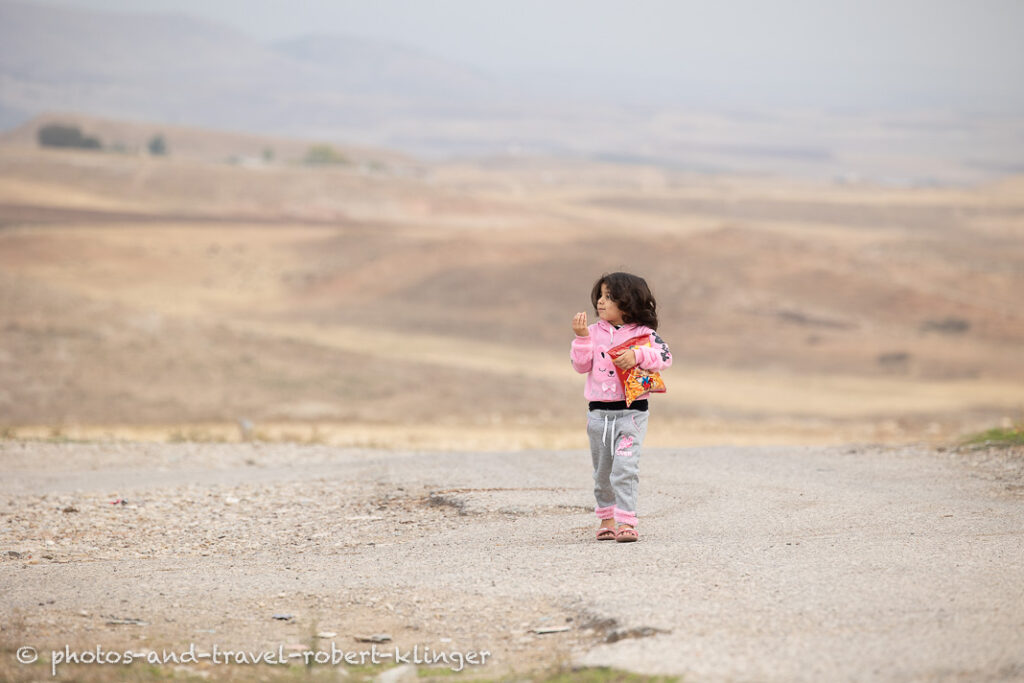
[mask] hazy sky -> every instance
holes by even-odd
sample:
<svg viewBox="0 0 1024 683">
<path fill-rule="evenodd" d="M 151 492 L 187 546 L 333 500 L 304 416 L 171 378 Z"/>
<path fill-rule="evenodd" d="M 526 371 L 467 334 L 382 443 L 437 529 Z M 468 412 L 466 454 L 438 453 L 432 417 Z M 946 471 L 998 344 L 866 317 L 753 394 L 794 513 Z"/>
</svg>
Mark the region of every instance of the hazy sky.
<svg viewBox="0 0 1024 683">
<path fill-rule="evenodd" d="M 181 12 L 211 19 L 268 42 L 311 33 L 346 33 L 410 45 L 490 72 L 570 83 L 579 90 L 608 93 L 626 101 L 707 100 L 731 103 L 927 106 L 1024 111 L 1024 0 L 637 0 L 33 0 L 39 2 L 113 10 Z"/>
</svg>

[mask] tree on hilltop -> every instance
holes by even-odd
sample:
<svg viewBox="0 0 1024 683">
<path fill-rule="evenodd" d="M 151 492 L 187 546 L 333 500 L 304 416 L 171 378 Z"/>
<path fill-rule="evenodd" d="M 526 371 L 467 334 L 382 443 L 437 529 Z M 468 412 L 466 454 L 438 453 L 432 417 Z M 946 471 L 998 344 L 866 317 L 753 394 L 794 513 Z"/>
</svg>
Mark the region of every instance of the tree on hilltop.
<svg viewBox="0 0 1024 683">
<path fill-rule="evenodd" d="M 158 156 L 162 156 L 167 154 L 166 142 L 162 134 L 157 134 L 151 138 L 148 144 L 148 148 L 151 155 Z"/>
<path fill-rule="evenodd" d="M 40 145 L 46 147 L 74 148 L 87 149 L 101 149 L 102 145 L 97 137 L 85 136 L 77 126 L 58 124 L 49 124 L 40 128 L 37 133 L 37 138 Z"/>
<path fill-rule="evenodd" d="M 330 145 L 324 144 L 311 146 L 308 150 L 304 160 L 306 164 L 318 165 L 329 164 L 347 164 L 351 163 L 349 159 Z"/>
</svg>

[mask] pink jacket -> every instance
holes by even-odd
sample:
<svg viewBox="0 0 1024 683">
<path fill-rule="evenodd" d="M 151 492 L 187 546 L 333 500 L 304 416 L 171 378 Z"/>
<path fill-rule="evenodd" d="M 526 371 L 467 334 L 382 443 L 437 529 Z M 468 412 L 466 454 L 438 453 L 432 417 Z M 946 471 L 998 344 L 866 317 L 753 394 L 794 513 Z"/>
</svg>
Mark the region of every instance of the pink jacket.
<svg viewBox="0 0 1024 683">
<path fill-rule="evenodd" d="M 580 373 L 588 373 L 584 394 L 587 401 L 620 401 L 625 399 L 623 387 L 617 377 L 616 368 L 606 351 L 634 337 L 648 334 L 651 338 L 651 347 L 639 347 L 634 350 L 639 366 L 645 370 L 660 371 L 672 365 L 672 358 L 669 348 L 654 330 L 642 325 L 628 324 L 617 329 L 606 321 L 600 320 L 588 327 L 589 337 L 575 337 L 571 345 L 570 358 L 574 369 Z M 645 398 L 650 394 L 644 394 L 637 399 Z"/>
</svg>

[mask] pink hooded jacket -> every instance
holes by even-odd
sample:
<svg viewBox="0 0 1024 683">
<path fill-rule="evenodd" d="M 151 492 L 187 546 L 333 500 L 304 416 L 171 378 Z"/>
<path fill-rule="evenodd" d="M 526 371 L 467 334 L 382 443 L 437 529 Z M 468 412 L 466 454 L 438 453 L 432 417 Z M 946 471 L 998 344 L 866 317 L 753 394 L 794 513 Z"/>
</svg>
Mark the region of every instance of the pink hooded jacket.
<svg viewBox="0 0 1024 683">
<path fill-rule="evenodd" d="M 618 378 L 612 358 L 606 354 L 607 350 L 635 337 L 647 334 L 651 337 L 651 347 L 639 347 L 634 350 L 639 367 L 647 370 L 660 371 L 672 365 L 672 357 L 669 348 L 656 332 L 645 326 L 634 324 L 627 324 L 617 329 L 604 319 L 588 326 L 589 336 L 575 338 L 571 345 L 570 358 L 574 369 L 580 373 L 588 373 L 584 394 L 587 401 L 620 401 L 625 399 L 623 387 Z M 643 394 L 638 399 L 648 398 L 649 394 Z"/>
</svg>

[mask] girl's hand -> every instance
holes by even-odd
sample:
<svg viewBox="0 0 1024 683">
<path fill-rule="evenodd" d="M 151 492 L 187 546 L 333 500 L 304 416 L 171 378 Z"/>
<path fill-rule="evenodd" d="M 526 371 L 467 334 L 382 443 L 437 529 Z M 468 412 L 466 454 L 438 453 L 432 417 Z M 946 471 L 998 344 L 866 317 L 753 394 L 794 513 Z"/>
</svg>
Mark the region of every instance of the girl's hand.
<svg viewBox="0 0 1024 683">
<path fill-rule="evenodd" d="M 632 368 L 637 365 L 635 354 L 632 349 L 627 349 L 619 355 L 613 361 L 617 367 L 623 370 L 627 370 Z"/>
<path fill-rule="evenodd" d="M 587 314 L 584 312 L 579 312 L 573 317 L 572 324 L 572 328 L 576 335 L 581 337 L 585 337 L 589 336 L 587 321 Z"/>
</svg>

